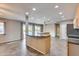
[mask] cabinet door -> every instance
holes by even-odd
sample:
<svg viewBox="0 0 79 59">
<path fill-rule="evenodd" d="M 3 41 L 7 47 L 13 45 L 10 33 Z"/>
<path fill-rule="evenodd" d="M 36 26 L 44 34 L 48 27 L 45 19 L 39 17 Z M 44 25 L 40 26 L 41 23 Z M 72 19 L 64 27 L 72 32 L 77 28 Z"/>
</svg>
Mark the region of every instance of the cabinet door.
<svg viewBox="0 0 79 59">
<path fill-rule="evenodd" d="M 35 48 L 40 52 L 44 54 L 48 53 L 50 48 L 50 38 L 48 37 L 39 37 L 41 38 L 37 38 Z"/>
<path fill-rule="evenodd" d="M 68 44 L 68 48 L 69 52 L 68 50 L 69 56 L 79 56 L 79 45 L 74 44 L 70 43 Z"/>
</svg>

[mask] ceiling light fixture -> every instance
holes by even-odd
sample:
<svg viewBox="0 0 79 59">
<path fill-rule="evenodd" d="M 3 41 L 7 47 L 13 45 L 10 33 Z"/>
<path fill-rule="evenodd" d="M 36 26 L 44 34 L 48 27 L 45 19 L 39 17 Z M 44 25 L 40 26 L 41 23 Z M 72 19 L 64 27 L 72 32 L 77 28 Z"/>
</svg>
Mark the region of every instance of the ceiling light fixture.
<svg viewBox="0 0 79 59">
<path fill-rule="evenodd" d="M 59 8 L 59 6 L 57 5 L 53 8 Z"/>
<path fill-rule="evenodd" d="M 50 20 L 49 18 L 48 21 Z"/>
<path fill-rule="evenodd" d="M 60 12 L 58 13 L 61 15 L 64 13 Z"/>
<path fill-rule="evenodd" d="M 33 11 L 36 11 L 36 8 L 32 8 Z"/>
<path fill-rule="evenodd" d="M 24 13 L 27 15 L 29 15 L 29 12 Z"/>
</svg>

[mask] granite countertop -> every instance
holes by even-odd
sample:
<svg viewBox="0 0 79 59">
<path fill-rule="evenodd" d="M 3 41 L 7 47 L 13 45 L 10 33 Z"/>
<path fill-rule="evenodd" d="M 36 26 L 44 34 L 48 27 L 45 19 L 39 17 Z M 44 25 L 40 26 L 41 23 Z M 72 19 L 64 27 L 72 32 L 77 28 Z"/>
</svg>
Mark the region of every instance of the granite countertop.
<svg viewBox="0 0 79 59">
<path fill-rule="evenodd" d="M 76 44 L 79 45 L 79 39 L 77 38 L 69 38 L 68 41 L 68 43 Z"/>
<path fill-rule="evenodd" d="M 49 34 L 38 34 L 36 35 L 26 34 L 27 36 L 36 37 L 49 37 L 51 35 Z"/>
</svg>

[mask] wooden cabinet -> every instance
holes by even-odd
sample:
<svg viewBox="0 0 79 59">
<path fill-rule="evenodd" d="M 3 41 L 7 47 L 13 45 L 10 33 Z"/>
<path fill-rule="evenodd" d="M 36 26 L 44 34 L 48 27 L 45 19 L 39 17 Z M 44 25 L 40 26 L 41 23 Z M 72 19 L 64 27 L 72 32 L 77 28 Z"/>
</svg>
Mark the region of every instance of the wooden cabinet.
<svg viewBox="0 0 79 59">
<path fill-rule="evenodd" d="M 78 4 L 76 11 L 75 18 L 73 22 L 74 23 L 74 27 L 75 29 L 79 29 L 79 6 Z"/>
<path fill-rule="evenodd" d="M 26 39 L 27 43 L 27 47 L 28 46 L 32 48 L 43 54 L 45 54 L 49 52 L 50 50 L 50 36 L 40 37 L 42 36 L 38 37 L 32 36 L 28 36 L 27 41 Z"/>
<path fill-rule="evenodd" d="M 68 43 L 68 55 L 71 56 L 79 56 L 79 45 L 70 43 Z"/>
</svg>

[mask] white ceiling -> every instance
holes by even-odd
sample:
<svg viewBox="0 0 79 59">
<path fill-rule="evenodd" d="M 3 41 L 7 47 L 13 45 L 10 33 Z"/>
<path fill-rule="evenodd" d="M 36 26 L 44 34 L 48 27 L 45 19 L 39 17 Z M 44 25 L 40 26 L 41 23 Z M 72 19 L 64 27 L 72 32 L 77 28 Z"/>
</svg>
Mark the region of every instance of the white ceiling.
<svg viewBox="0 0 79 59">
<path fill-rule="evenodd" d="M 73 19 L 74 18 L 77 5 L 78 4 L 72 3 L 69 4 L 69 3 L 64 4 L 66 3 L 58 3 L 60 4 L 56 3 L 9 3 L 7 4 L 0 4 L 0 16 L 3 17 L 7 18 L 12 19 L 18 20 L 25 21 L 25 13 L 28 12 L 29 12 L 29 16 L 30 22 L 41 23 L 41 24 L 45 22 L 43 21 L 47 21 L 49 18 L 51 22 L 52 21 L 55 22 L 55 21 L 59 21 L 63 20 L 63 18 L 61 16 L 65 15 L 64 16 L 64 20 L 66 20 Z M 59 8 L 54 8 L 56 4 L 57 6 L 58 4 Z M 64 12 L 63 13 L 62 15 L 57 14 L 60 12 Z M 33 11 L 32 8 L 36 8 L 36 11 Z"/>
</svg>

